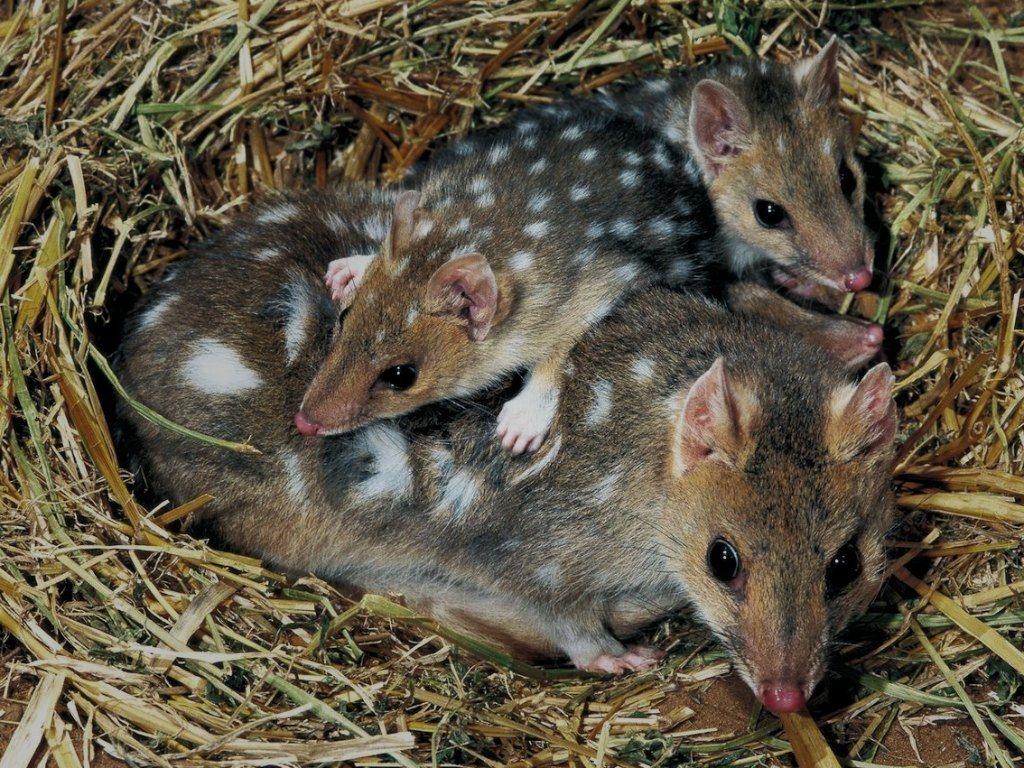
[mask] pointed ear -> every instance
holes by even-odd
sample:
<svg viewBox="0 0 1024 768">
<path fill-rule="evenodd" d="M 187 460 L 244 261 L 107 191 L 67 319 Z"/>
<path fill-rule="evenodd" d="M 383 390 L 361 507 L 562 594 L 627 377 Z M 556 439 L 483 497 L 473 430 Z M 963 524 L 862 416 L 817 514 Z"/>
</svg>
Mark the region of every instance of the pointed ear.
<svg viewBox="0 0 1024 768">
<path fill-rule="evenodd" d="M 755 398 L 730 383 L 723 358 L 719 357 L 706 372 L 695 381 L 688 392 L 676 420 L 673 444 L 673 471 L 678 476 L 690 470 L 703 459 L 716 459 L 736 466 L 742 450 L 748 443 L 752 434 L 752 425 L 759 407 Z"/>
<path fill-rule="evenodd" d="M 498 301 L 498 288 L 494 273 L 483 254 L 473 253 L 448 261 L 438 268 L 428 281 L 425 299 L 425 308 L 430 314 L 449 315 L 467 327 L 471 340 L 478 341 L 485 339 L 495 320 Z"/>
<path fill-rule="evenodd" d="M 708 79 L 698 82 L 692 93 L 689 120 L 689 138 L 691 149 L 709 179 L 714 178 L 729 161 L 750 145 L 752 128 L 749 113 L 736 94 L 729 87 Z"/>
<path fill-rule="evenodd" d="M 880 458 L 891 454 L 897 427 L 897 415 L 893 397 L 894 377 L 888 364 L 882 363 L 872 367 L 857 385 L 847 385 L 836 390 L 830 399 L 826 434 L 827 444 L 831 455 L 839 461 L 846 461 L 862 456 Z"/>
<path fill-rule="evenodd" d="M 797 84 L 803 92 L 804 98 L 812 107 L 824 107 L 836 101 L 840 93 L 840 79 L 838 65 L 839 43 L 834 35 L 827 44 L 814 56 L 796 63 L 794 67 L 794 76 Z"/>
<path fill-rule="evenodd" d="M 388 236 L 386 252 L 386 258 L 393 261 L 400 254 L 406 250 L 414 239 L 419 217 L 418 211 L 421 195 L 419 191 L 409 190 L 401 193 L 395 201 L 390 232 Z"/>
</svg>

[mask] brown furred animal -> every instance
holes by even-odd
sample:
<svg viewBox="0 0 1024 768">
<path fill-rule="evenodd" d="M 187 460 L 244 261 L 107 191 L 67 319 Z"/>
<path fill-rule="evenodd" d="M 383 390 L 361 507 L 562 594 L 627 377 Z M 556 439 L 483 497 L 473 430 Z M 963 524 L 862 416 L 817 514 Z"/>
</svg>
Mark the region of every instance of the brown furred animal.
<svg viewBox="0 0 1024 768">
<path fill-rule="evenodd" d="M 565 389 L 544 448 L 536 455 L 512 456 L 492 442 L 498 404 L 484 401 L 377 423 L 336 437 L 313 440 L 294 434 L 290 420 L 308 379 L 327 351 L 336 317 L 322 284 L 323 268 L 340 246 L 356 252 L 367 245 L 365 209 L 355 205 L 351 220 L 325 225 L 322 202 L 290 201 L 296 238 L 278 238 L 275 253 L 256 261 L 265 235 L 262 224 L 227 232 L 156 291 L 124 340 L 117 369 L 126 388 L 142 402 L 190 428 L 231 440 L 250 440 L 261 456 L 238 454 L 171 433 L 125 407 L 152 488 L 178 504 L 215 489 L 217 498 L 198 513 L 224 543 L 294 573 L 309 573 L 366 590 L 403 593 L 411 606 L 523 656 L 567 655 L 581 669 L 615 673 L 654 665 L 658 651 L 622 643 L 640 627 L 689 603 L 728 649 L 738 669 L 766 705 L 777 712 L 799 709 L 819 681 L 834 637 L 876 591 L 884 570 L 883 536 L 893 513 L 889 484 L 895 426 L 891 374 L 883 364 L 855 383 L 837 362 L 799 335 L 702 300 L 658 288 L 629 298 L 579 344 L 569 358 Z M 201 306 L 188 298 L 205 293 Z"/>
</svg>

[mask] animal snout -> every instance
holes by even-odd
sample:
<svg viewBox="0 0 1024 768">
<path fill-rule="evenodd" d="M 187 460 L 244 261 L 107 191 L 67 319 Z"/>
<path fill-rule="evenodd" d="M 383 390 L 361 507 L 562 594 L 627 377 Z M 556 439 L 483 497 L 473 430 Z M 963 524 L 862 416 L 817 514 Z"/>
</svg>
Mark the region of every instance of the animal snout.
<svg viewBox="0 0 1024 768">
<path fill-rule="evenodd" d="M 849 272 L 844 275 L 844 285 L 847 290 L 853 292 L 861 291 L 867 288 L 870 284 L 872 280 L 872 270 L 868 267 L 862 267 Z"/>
<path fill-rule="evenodd" d="M 806 698 L 801 687 L 795 683 L 783 682 L 771 682 L 761 686 L 759 697 L 765 707 L 776 714 L 797 712 L 806 706 Z"/>
<path fill-rule="evenodd" d="M 300 409 L 295 415 L 294 420 L 295 425 L 300 434 L 307 436 L 317 436 L 323 429 L 322 425 L 309 419 Z"/>
</svg>

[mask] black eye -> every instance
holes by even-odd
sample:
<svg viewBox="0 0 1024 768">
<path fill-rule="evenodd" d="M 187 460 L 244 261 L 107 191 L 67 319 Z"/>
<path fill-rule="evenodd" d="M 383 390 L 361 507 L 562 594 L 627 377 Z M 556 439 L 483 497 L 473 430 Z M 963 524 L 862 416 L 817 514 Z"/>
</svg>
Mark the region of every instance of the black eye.
<svg viewBox="0 0 1024 768">
<path fill-rule="evenodd" d="M 707 557 L 708 568 L 714 578 L 723 582 L 731 582 L 740 574 L 740 560 L 739 555 L 733 545 L 724 539 L 716 538 L 708 548 Z"/>
<path fill-rule="evenodd" d="M 857 185 L 856 177 L 845 161 L 842 161 L 838 172 L 840 185 L 843 195 L 849 199 L 856 189 Z"/>
<path fill-rule="evenodd" d="M 826 597 L 831 598 L 835 597 L 858 578 L 861 573 L 861 564 L 859 552 L 854 543 L 847 543 L 838 550 L 827 567 L 825 576 L 826 582 Z"/>
<path fill-rule="evenodd" d="M 769 228 L 777 228 L 787 221 L 788 215 L 785 209 L 780 205 L 771 201 L 760 199 L 755 201 L 754 206 L 754 210 L 755 218 L 762 227 Z"/>
<path fill-rule="evenodd" d="M 409 363 L 398 365 L 388 368 L 381 372 L 378 378 L 378 382 L 394 390 L 401 391 L 408 390 L 416 381 L 418 372 L 415 364 Z"/>
</svg>

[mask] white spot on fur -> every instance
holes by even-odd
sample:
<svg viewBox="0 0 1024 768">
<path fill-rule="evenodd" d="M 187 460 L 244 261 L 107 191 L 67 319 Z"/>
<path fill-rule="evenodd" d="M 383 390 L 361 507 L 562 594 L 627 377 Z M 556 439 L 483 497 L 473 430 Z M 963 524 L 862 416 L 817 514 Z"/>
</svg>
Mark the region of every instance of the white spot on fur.
<svg viewBox="0 0 1024 768">
<path fill-rule="evenodd" d="M 540 212 L 551 202 L 552 197 L 549 193 L 542 192 L 531 195 L 528 206 L 531 211 L 536 212 Z"/>
<path fill-rule="evenodd" d="M 545 158 L 540 158 L 528 167 L 528 172 L 533 175 L 539 174 L 547 168 L 548 162 Z"/>
<path fill-rule="evenodd" d="M 639 382 L 648 381 L 653 377 L 655 366 L 654 362 L 650 358 L 643 357 L 635 360 L 631 366 L 631 371 L 634 378 Z"/>
<path fill-rule="evenodd" d="M 579 157 L 581 161 L 588 163 L 592 162 L 597 159 L 598 153 L 597 149 L 591 147 L 583 150 L 579 153 Z"/>
<path fill-rule="evenodd" d="M 630 237 L 636 233 L 638 227 L 635 221 L 623 217 L 615 220 L 612 224 L 612 230 L 617 236 L 625 238 Z"/>
<path fill-rule="evenodd" d="M 687 142 L 687 136 L 683 129 L 678 125 L 672 123 L 663 128 L 663 134 L 668 141 L 678 146 L 685 146 Z"/>
<path fill-rule="evenodd" d="M 785 137 L 780 135 L 776 141 L 777 148 L 780 153 L 785 153 L 788 145 Z"/>
<path fill-rule="evenodd" d="M 435 223 L 432 219 L 422 218 L 416 223 L 413 235 L 417 239 L 426 237 L 435 227 Z"/>
<path fill-rule="evenodd" d="M 591 310 L 587 315 L 586 320 L 588 325 L 594 325 L 605 317 L 614 309 L 616 302 L 613 300 L 607 300 L 600 303 Z"/>
<path fill-rule="evenodd" d="M 528 149 L 533 149 L 537 146 L 538 142 L 538 138 L 536 134 L 526 136 L 521 142 L 522 147 Z"/>
<path fill-rule="evenodd" d="M 676 197 L 673 201 L 673 207 L 681 214 L 685 217 L 690 215 L 691 211 L 691 206 L 689 200 L 684 197 Z"/>
<path fill-rule="evenodd" d="M 636 166 L 640 164 L 642 160 L 641 154 L 631 150 L 623 153 L 622 156 L 623 161 L 628 165 L 632 166 Z"/>
<path fill-rule="evenodd" d="M 592 501 L 596 504 L 600 504 L 607 503 L 617 490 L 617 486 L 622 475 L 622 470 L 616 470 L 603 478 L 600 482 L 596 484 L 593 490 Z"/>
<path fill-rule="evenodd" d="M 405 321 L 405 328 L 411 327 L 417 318 L 419 313 L 417 307 L 412 307 L 407 314 Z"/>
<path fill-rule="evenodd" d="M 267 262 L 280 256 L 280 252 L 277 248 L 267 247 L 265 248 L 260 248 L 252 253 L 252 257 L 256 260 L 262 262 Z"/>
<path fill-rule="evenodd" d="M 387 495 L 403 498 L 412 492 L 414 483 L 413 472 L 408 453 L 409 446 L 405 437 L 395 426 L 375 424 L 367 427 L 361 432 L 362 447 L 370 454 L 373 462 L 372 474 L 359 485 L 358 490 L 361 497 L 365 499 L 372 499 Z"/>
<path fill-rule="evenodd" d="M 647 225 L 647 231 L 654 236 L 665 237 L 670 237 L 675 231 L 675 224 L 673 220 L 666 216 L 657 216 L 649 221 Z"/>
<path fill-rule="evenodd" d="M 480 480 L 474 473 L 467 469 L 460 469 L 450 476 L 447 482 L 439 503 L 439 508 L 443 508 L 456 517 L 463 517 L 470 509 L 478 495 Z"/>
<path fill-rule="evenodd" d="M 534 132 L 537 128 L 537 124 L 534 122 L 525 120 L 516 124 L 516 131 L 521 134 L 528 134 Z"/>
<path fill-rule="evenodd" d="M 192 355 L 181 365 L 181 374 L 187 383 L 197 389 L 210 394 L 237 394 L 257 388 L 263 383 L 262 379 L 247 365 L 236 351 L 222 342 L 209 338 L 202 338 L 194 342 Z"/>
<path fill-rule="evenodd" d="M 469 187 L 470 192 L 474 194 L 481 194 L 491 189 L 491 182 L 489 178 L 478 174 L 472 181 Z"/>
<path fill-rule="evenodd" d="M 173 302 L 177 299 L 176 295 L 172 294 L 162 298 L 149 306 L 144 312 L 140 314 L 138 324 L 139 329 L 147 329 L 157 324 L 166 313 Z"/>
<path fill-rule="evenodd" d="M 632 283 L 636 278 L 640 271 L 639 265 L 632 263 L 628 263 L 620 266 L 615 269 L 615 274 L 617 279 L 624 284 Z"/>
<path fill-rule="evenodd" d="M 390 232 L 389 221 L 382 215 L 379 214 L 369 217 L 361 222 L 361 229 L 366 236 L 373 241 L 378 243 L 383 241 Z"/>
<path fill-rule="evenodd" d="M 827 137 L 822 140 L 821 145 L 821 150 L 823 155 L 827 157 L 832 157 L 834 145 L 832 137 Z"/>
<path fill-rule="evenodd" d="M 608 418 L 612 408 L 612 395 L 613 387 L 612 382 L 605 379 L 599 379 L 593 384 L 594 400 L 585 417 L 584 424 L 589 428 L 593 428 Z"/>
<path fill-rule="evenodd" d="M 570 190 L 570 197 L 573 201 L 578 202 L 588 199 L 592 193 L 591 186 L 581 182 L 573 185 Z"/>
<path fill-rule="evenodd" d="M 562 577 L 562 569 L 560 565 L 552 562 L 542 566 L 535 571 L 535 578 L 542 584 L 548 587 L 555 588 L 561 583 Z"/>
<path fill-rule="evenodd" d="M 460 218 L 451 228 L 451 231 L 455 233 L 461 233 L 469 230 L 471 223 L 470 216 Z"/>
<path fill-rule="evenodd" d="M 585 231 L 586 236 L 590 239 L 598 239 L 604 236 L 605 230 L 605 225 L 601 222 L 592 222 L 587 227 Z"/>
<path fill-rule="evenodd" d="M 308 497 L 304 469 L 295 451 L 288 449 L 281 451 L 281 458 L 284 468 L 286 479 L 285 489 L 290 499 L 298 504 L 308 501 Z"/>
<path fill-rule="evenodd" d="M 507 157 L 509 153 L 509 146 L 502 144 L 497 144 L 490 149 L 487 156 L 488 158 L 488 162 L 493 165 L 499 162 Z"/>
<path fill-rule="evenodd" d="M 262 224 L 282 224 L 286 223 L 298 213 L 298 207 L 292 203 L 285 203 L 266 210 L 257 217 L 257 221 Z"/>
<path fill-rule="evenodd" d="M 488 192 L 478 196 L 475 201 L 476 206 L 480 208 L 488 208 L 494 205 L 495 199 L 494 194 Z"/>
<path fill-rule="evenodd" d="M 561 137 L 566 140 L 573 141 L 577 140 L 583 136 L 584 132 L 580 126 L 576 125 L 572 125 L 564 129 L 561 134 Z"/>
<path fill-rule="evenodd" d="M 287 318 L 285 322 L 284 331 L 286 365 L 292 365 L 298 357 L 306 338 L 313 316 L 312 300 L 305 285 L 300 283 L 292 283 L 288 288 L 289 296 L 286 302 Z"/>
<path fill-rule="evenodd" d="M 460 143 L 456 144 L 453 151 L 459 156 L 466 157 L 472 154 L 476 151 L 476 147 L 472 140 L 464 140 Z"/>
<path fill-rule="evenodd" d="M 535 238 L 539 238 L 544 236 L 550 231 L 550 222 L 544 220 L 533 222 L 525 226 L 523 230 L 526 235 Z"/>
<path fill-rule="evenodd" d="M 667 92 L 669 89 L 669 82 L 665 79 L 648 80 L 644 85 L 644 89 L 653 94 L 658 94 Z"/>
<path fill-rule="evenodd" d="M 637 171 L 628 169 L 621 172 L 618 177 L 621 184 L 627 188 L 635 188 L 639 183 L 640 176 Z"/>
<path fill-rule="evenodd" d="M 666 147 L 659 144 L 654 149 L 651 154 L 652 160 L 656 166 L 662 170 L 667 171 L 671 170 L 673 166 L 669 153 Z"/>
<path fill-rule="evenodd" d="M 515 271 L 524 271 L 530 269 L 534 261 L 534 254 L 527 251 L 518 251 L 509 259 L 509 267 Z"/>
</svg>

